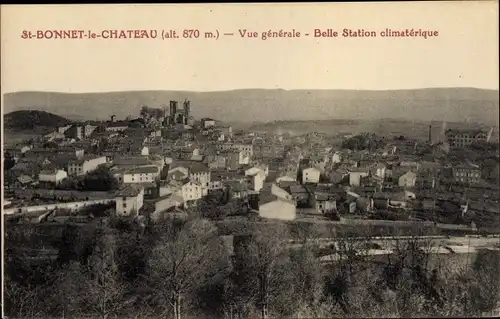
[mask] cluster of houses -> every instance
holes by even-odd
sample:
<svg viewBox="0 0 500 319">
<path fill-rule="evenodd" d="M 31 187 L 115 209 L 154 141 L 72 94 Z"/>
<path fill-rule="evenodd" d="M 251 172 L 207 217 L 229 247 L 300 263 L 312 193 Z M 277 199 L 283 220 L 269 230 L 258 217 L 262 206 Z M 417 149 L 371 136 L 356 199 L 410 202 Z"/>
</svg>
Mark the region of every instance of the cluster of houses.
<svg viewBox="0 0 500 319">
<path fill-rule="evenodd" d="M 108 193 L 106 198 L 115 202 L 115 211 L 118 216 L 148 215 L 156 219 L 197 206 L 202 199 L 214 192 L 224 192 L 229 199 L 243 202 L 263 218 L 294 220 L 301 214 L 326 215 L 331 213 L 356 214 L 384 210 L 406 211 L 425 205 L 418 201 L 417 189 L 434 190 L 442 179 L 465 183 L 478 183 L 481 179 L 481 167 L 469 162 L 451 167 L 435 161 L 425 161 L 407 152 L 413 145 L 390 145 L 376 152 L 341 150 L 326 146 L 324 135 L 313 133 L 302 136 L 233 132 L 232 128 L 210 118 L 204 118 L 197 122 L 190 114 L 191 106 L 187 100 L 181 106 L 175 101 L 170 102 L 170 111 L 159 112 L 136 119 L 117 121 L 114 116 L 108 122 L 78 123 L 61 127 L 41 139 L 6 149 L 6 153 L 15 163 L 9 171 L 10 178 L 5 186 L 11 189 L 56 189 L 64 180 L 82 177 L 103 166 L 116 180 L 120 189 Z"/>
</svg>

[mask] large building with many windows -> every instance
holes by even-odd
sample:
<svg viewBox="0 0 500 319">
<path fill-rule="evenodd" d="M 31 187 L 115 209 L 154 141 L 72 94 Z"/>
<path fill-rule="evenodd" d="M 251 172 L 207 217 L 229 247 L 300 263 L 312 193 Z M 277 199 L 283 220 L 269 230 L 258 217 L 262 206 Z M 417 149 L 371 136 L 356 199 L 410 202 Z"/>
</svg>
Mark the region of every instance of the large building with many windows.
<svg viewBox="0 0 500 319">
<path fill-rule="evenodd" d="M 455 182 L 464 183 L 477 183 L 480 181 L 481 175 L 481 170 L 479 166 L 471 163 L 466 163 L 468 164 L 458 165 L 452 168 L 453 176 Z"/>
<path fill-rule="evenodd" d="M 488 138 L 488 134 L 485 130 L 479 129 L 457 130 L 459 129 L 449 129 L 445 131 L 446 140 L 451 147 L 467 147 L 474 143 L 483 142 L 487 142 Z"/>
</svg>

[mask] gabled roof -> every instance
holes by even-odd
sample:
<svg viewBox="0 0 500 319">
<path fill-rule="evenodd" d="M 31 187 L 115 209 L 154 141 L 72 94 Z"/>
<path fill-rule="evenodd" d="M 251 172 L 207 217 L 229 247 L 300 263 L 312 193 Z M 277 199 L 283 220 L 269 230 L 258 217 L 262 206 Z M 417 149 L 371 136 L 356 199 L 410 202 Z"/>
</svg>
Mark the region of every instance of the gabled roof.
<svg viewBox="0 0 500 319">
<path fill-rule="evenodd" d="M 267 191 L 266 191 L 259 193 L 259 205 L 263 205 L 268 203 L 276 201 L 280 201 L 285 202 L 290 204 L 295 205 L 295 202 L 292 200 L 290 200 L 277 196 L 274 194 Z"/>
<path fill-rule="evenodd" d="M 201 173 L 208 173 L 209 171 L 209 167 L 203 164 L 195 162 L 192 163 L 189 168 L 190 173 L 194 174 Z"/>
<path fill-rule="evenodd" d="M 33 180 L 30 176 L 24 175 L 22 175 L 17 178 L 17 179 L 20 183 L 25 184 L 33 182 Z"/>
<path fill-rule="evenodd" d="M 306 168 L 302 171 L 309 171 L 314 170 L 318 172 L 319 173 L 321 173 L 321 170 L 315 167 L 310 167 Z"/>
<path fill-rule="evenodd" d="M 119 197 L 134 197 L 138 195 L 144 188 L 142 186 L 134 184 L 128 184 L 119 189 L 116 193 L 116 196 Z"/>
<path fill-rule="evenodd" d="M 149 166 L 145 166 L 135 167 L 130 169 L 126 171 L 126 174 L 143 174 L 158 173 L 159 170 L 158 167 L 151 165 Z"/>
<path fill-rule="evenodd" d="M 290 188 L 290 193 L 294 194 L 299 193 L 308 193 L 308 191 L 305 187 L 301 185 L 298 185 L 294 184 L 296 185 L 292 185 L 288 188 Z"/>
</svg>

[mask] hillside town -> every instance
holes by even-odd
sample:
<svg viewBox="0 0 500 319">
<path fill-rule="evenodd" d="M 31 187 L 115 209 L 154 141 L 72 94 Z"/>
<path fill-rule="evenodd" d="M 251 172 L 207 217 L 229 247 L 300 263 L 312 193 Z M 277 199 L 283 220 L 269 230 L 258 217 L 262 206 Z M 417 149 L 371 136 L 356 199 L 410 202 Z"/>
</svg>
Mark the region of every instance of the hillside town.
<svg viewBox="0 0 500 319">
<path fill-rule="evenodd" d="M 361 134 L 349 136 L 330 136 L 313 132 L 300 136 L 240 131 L 211 118 L 196 119 L 191 115 L 191 101 L 170 101 L 169 109 L 141 108 L 137 118 L 117 119 L 112 115 L 108 121 L 93 121 L 70 123 L 36 139 L 9 146 L 5 150 L 5 194 L 4 213 L 19 222 L 44 223 L 65 220 L 89 220 L 93 218 L 87 209 L 95 205 L 105 205 L 107 214 L 155 222 L 173 214 L 182 215 L 204 207 L 205 213 L 227 207 L 223 214 L 214 212 L 210 218 L 228 218 L 240 215 L 261 219 L 294 220 L 399 220 L 426 221 L 474 227 L 486 227 L 499 220 L 498 187 L 498 145 L 490 142 L 492 129 L 443 129 L 437 143 L 430 126 L 428 140 L 420 141 L 398 136 L 377 136 L 373 134 Z M 210 209 L 206 208 L 207 203 L 217 203 Z"/>
<path fill-rule="evenodd" d="M 271 314 L 295 317 L 304 312 L 306 317 L 383 316 L 389 312 L 401 317 L 414 314 L 443 315 L 483 314 L 496 308 L 500 292 L 493 258 L 500 245 L 499 179 L 499 148 L 492 129 L 455 127 L 448 123 L 429 124 L 428 137 L 420 140 L 401 135 L 381 136 L 373 133 L 325 134 L 314 132 L 303 134 L 241 130 L 213 118 L 195 118 L 191 113 L 196 106 L 186 101 L 170 101 L 167 108 L 138 107 L 138 113 L 119 120 L 114 115 L 105 121 L 66 121 L 58 117 L 60 125 L 31 139 L 4 145 L 4 217 L 7 243 L 6 304 L 10 314 L 34 317 L 63 316 L 130 316 L 161 317 L 165 314 L 235 318 L 251 317 L 268 318 Z M 368 295 L 361 298 L 379 306 L 375 308 L 345 302 L 365 296 L 354 291 L 383 290 L 385 298 Z M 472 297 L 463 307 L 453 307 L 459 295 L 447 296 L 462 287 Z M 420 285 L 418 294 L 426 304 L 407 300 L 416 293 L 400 285 Z M 215 306 L 202 289 L 219 289 Z M 487 289 L 478 293 L 474 285 L 479 279 L 488 281 Z M 464 264 L 468 278 L 466 283 L 458 281 Z M 416 276 L 411 278 L 394 271 L 395 267 Z M 269 282 L 262 282 L 263 269 L 268 269 Z M 68 299 L 52 297 L 47 303 L 40 300 L 63 294 Z M 339 284 L 350 288 L 338 293 Z M 488 297 L 489 304 L 475 304 Z M 47 113 L 42 116 L 47 122 L 52 115 Z"/>
</svg>

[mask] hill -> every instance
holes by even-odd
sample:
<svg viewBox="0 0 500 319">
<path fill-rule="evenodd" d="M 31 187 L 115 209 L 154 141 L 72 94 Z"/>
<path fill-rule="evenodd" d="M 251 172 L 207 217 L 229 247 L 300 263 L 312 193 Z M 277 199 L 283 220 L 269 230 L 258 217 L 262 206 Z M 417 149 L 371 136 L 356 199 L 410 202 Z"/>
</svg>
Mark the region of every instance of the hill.
<svg viewBox="0 0 500 319">
<path fill-rule="evenodd" d="M 408 119 L 418 121 L 462 121 L 466 119 L 473 122 L 498 123 L 499 103 L 498 91 L 470 88 L 434 88 L 430 89 L 380 91 L 348 90 L 312 90 L 252 89 L 212 92 L 170 91 L 139 91 L 92 93 L 17 92 L 4 94 L 4 106 L 6 112 L 20 110 L 35 109 L 60 114 L 73 119 L 105 119 L 112 115 L 122 118 L 138 115 L 141 107 L 145 105 L 156 108 L 167 106 L 170 100 L 182 100 L 186 98 L 192 101 L 192 113 L 196 118 L 211 117 L 227 122 L 267 122 L 277 120 L 315 120 L 332 118 L 365 119 Z"/>
<path fill-rule="evenodd" d="M 51 128 L 68 124 L 70 121 L 63 117 L 48 112 L 35 110 L 30 110 L 26 111 L 22 110 L 23 111 L 15 111 L 4 115 L 4 128 L 12 130 L 33 130 L 39 128 Z"/>
</svg>

